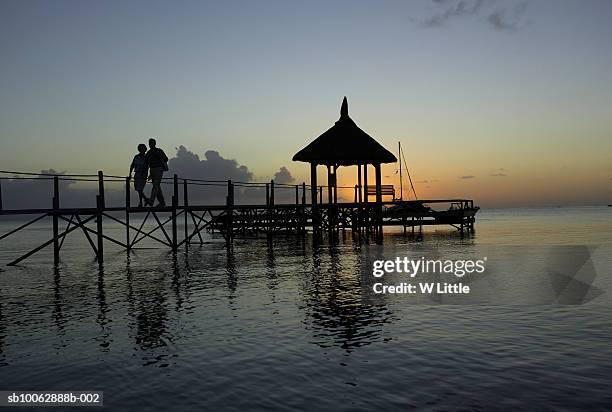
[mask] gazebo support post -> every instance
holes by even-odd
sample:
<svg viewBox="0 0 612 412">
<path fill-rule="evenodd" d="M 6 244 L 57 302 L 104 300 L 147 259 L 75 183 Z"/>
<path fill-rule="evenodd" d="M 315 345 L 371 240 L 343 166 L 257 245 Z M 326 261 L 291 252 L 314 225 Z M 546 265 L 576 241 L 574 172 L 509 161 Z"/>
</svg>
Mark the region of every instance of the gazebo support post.
<svg viewBox="0 0 612 412">
<path fill-rule="evenodd" d="M 357 216 L 356 229 L 361 236 L 362 232 L 361 217 L 362 210 L 361 205 L 363 200 L 362 193 L 362 166 L 363 165 L 359 164 L 357 165 L 358 171 L 358 197 L 355 202 L 358 202 L 359 206 L 357 210 Z"/>
<path fill-rule="evenodd" d="M 333 167 L 333 203 L 336 204 L 337 204 L 337 173 L 338 167 L 339 166 L 335 165 Z"/>
<path fill-rule="evenodd" d="M 381 180 L 381 163 L 375 164 L 376 188 L 376 223 L 377 227 L 376 232 L 376 239 L 377 243 L 382 243 L 383 239 L 383 233 L 382 210 L 382 199 Z"/>
<path fill-rule="evenodd" d="M 332 167 L 329 165 L 327 165 L 327 175 L 328 197 L 328 229 L 330 241 L 333 241 L 333 231 L 335 222 L 333 216 L 333 188 L 334 184 L 333 182 Z"/>
<path fill-rule="evenodd" d="M 365 207 L 362 221 L 364 226 L 366 239 L 369 239 L 369 234 L 370 230 L 369 223 L 369 207 L 368 202 L 369 202 L 367 190 L 368 190 L 368 166 L 367 162 L 364 166 L 364 180 L 363 187 L 364 187 L 363 191 Z"/>
<path fill-rule="evenodd" d="M 358 202 L 361 203 L 362 201 L 362 167 L 359 163 L 357 166 L 358 170 Z"/>
<path fill-rule="evenodd" d="M 311 202 L 312 206 L 316 205 L 317 201 L 317 180 L 316 165 L 315 163 L 311 163 Z"/>
</svg>

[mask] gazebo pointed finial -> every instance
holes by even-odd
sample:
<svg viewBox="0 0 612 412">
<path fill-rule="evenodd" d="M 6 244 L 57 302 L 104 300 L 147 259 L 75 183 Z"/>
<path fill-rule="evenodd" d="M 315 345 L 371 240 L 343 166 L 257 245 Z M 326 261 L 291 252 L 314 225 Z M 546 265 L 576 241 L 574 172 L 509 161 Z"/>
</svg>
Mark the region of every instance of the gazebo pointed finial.
<svg viewBox="0 0 612 412">
<path fill-rule="evenodd" d="M 344 119 L 349 117 L 348 112 L 348 104 L 346 96 L 344 96 L 341 108 L 340 115 L 340 119 Z"/>
</svg>

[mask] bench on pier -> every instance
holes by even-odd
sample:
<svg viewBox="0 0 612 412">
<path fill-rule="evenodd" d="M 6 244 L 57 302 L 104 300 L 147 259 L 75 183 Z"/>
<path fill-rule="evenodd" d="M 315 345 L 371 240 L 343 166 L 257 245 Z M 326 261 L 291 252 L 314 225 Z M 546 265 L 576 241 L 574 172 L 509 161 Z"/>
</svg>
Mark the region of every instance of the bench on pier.
<svg viewBox="0 0 612 412">
<path fill-rule="evenodd" d="M 393 185 L 381 185 L 381 195 L 384 196 L 392 196 L 392 199 L 395 200 L 395 190 Z M 367 185 L 369 186 L 366 187 L 366 192 L 368 196 L 376 196 L 376 186 Z"/>
</svg>

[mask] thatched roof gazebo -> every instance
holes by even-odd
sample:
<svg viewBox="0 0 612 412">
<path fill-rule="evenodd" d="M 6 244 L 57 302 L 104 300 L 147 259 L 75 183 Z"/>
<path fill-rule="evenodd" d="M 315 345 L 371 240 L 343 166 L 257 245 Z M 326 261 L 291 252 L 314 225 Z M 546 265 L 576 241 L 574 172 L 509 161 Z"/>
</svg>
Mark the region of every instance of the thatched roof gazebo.
<svg viewBox="0 0 612 412">
<path fill-rule="evenodd" d="M 328 195 L 329 203 L 337 203 L 337 185 L 336 172 L 338 167 L 356 165 L 358 170 L 359 203 L 364 199 L 367 203 L 367 166 L 372 164 L 375 168 L 376 180 L 376 202 L 382 202 L 381 185 L 381 164 L 397 162 L 397 158 L 374 139 L 356 125 L 354 121 L 349 117 L 347 98 L 344 97 L 341 108 L 339 120 L 329 129 L 293 156 L 293 160 L 311 163 L 311 192 L 313 205 L 317 204 L 317 180 L 316 169 L 317 165 L 327 166 L 328 172 Z M 361 176 L 363 167 L 365 190 L 362 190 Z"/>
</svg>

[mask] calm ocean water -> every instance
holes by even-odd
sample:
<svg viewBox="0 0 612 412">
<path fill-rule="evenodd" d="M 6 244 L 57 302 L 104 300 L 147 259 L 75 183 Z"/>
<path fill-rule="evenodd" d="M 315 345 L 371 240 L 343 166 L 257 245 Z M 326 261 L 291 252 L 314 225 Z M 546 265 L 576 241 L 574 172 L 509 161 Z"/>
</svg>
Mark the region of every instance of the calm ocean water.
<svg viewBox="0 0 612 412">
<path fill-rule="evenodd" d="M 413 256 L 432 254 L 459 257 L 466 253 L 478 255 L 493 248 L 503 252 L 506 272 L 524 262 L 524 253 L 554 246 L 588 246 L 598 294 L 581 305 L 542 304 L 507 304 L 448 304 L 415 302 L 395 294 L 371 301 L 359 265 L 360 256 L 378 247 L 354 242 L 349 237 L 338 245 L 313 247 L 309 239 L 277 238 L 271 246 L 264 240 L 237 240 L 231 252 L 218 237 L 206 237 L 204 245 L 194 245 L 174 258 L 163 248 L 136 249 L 130 256 L 107 245 L 104 269 L 99 269 L 84 237 L 76 232 L 64 244 L 61 267 L 53 269 L 50 250 L 34 256 L 19 267 L 6 267 L 6 263 L 34 244 L 49 238 L 48 226 L 38 226 L 0 244 L 0 390 L 103 390 L 105 407 L 114 410 L 381 410 L 418 408 L 425 410 L 609 410 L 612 400 L 612 208 L 583 207 L 579 208 L 484 210 L 478 216 L 475 236 L 463 239 L 449 229 L 429 231 L 421 242 L 389 232 L 384 247 Z M 536 281 L 548 275 L 536 270 L 525 274 Z M 0 233 L 4 233 L 16 224 L 2 221 Z M 513 283 L 508 281 L 507 292 L 512 296 Z"/>
</svg>

